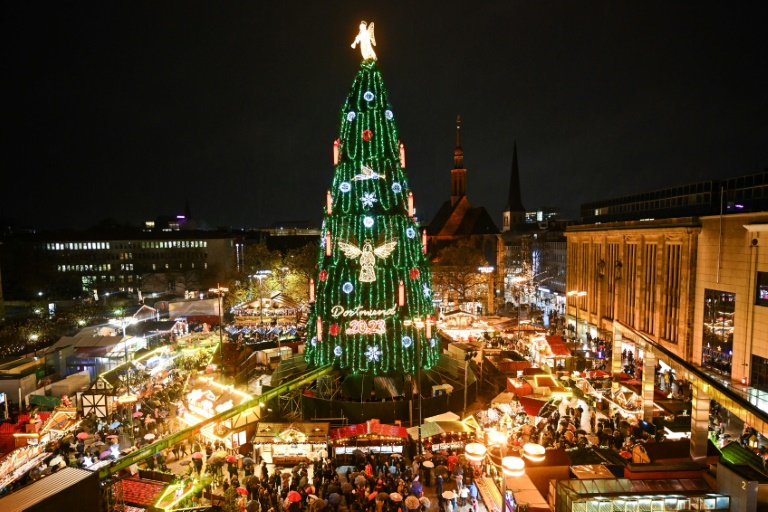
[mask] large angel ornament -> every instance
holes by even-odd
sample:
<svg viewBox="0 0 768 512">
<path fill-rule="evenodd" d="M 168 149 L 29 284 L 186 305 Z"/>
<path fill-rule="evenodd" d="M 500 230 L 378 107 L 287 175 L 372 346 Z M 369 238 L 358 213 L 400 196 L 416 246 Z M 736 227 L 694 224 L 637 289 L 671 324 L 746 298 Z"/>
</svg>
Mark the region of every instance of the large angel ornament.
<svg viewBox="0 0 768 512">
<path fill-rule="evenodd" d="M 338 245 L 344 253 L 346 257 L 353 260 L 360 256 L 360 267 L 359 282 L 373 282 L 376 280 L 375 267 L 376 256 L 385 260 L 394 250 L 397 244 L 397 240 L 391 240 L 380 245 L 374 248 L 372 240 L 366 239 L 363 244 L 362 249 L 354 245 L 339 241 Z"/>
<path fill-rule="evenodd" d="M 359 32 L 351 46 L 354 49 L 359 42 L 363 60 L 376 60 L 377 58 L 372 46 L 376 46 L 374 34 L 374 24 L 372 21 L 368 27 L 366 22 L 362 21 L 359 27 Z"/>
</svg>

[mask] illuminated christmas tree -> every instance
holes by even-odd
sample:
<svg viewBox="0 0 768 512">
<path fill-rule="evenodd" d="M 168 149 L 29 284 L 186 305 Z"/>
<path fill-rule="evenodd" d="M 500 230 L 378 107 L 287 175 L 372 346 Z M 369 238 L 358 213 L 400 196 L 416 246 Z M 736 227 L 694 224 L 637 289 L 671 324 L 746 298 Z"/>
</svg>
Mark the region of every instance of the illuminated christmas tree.
<svg viewBox="0 0 768 512">
<path fill-rule="evenodd" d="M 333 147 L 335 171 L 331 188 L 327 193 L 317 274 L 310 284 L 310 302 L 315 302 L 308 323 L 305 357 L 308 363 L 318 366 L 332 364 L 348 373 L 381 375 L 394 372 L 413 373 L 418 365 L 423 369 L 431 368 L 437 361 L 439 350 L 431 322 L 432 304 L 429 263 L 425 253 L 427 237 L 414 218 L 413 197 L 405 172 L 405 151 L 399 137 L 394 115 L 373 51 L 373 24 L 367 26 L 363 23 L 355 45 L 359 42 L 364 58 L 341 113 L 340 134 Z"/>
</svg>

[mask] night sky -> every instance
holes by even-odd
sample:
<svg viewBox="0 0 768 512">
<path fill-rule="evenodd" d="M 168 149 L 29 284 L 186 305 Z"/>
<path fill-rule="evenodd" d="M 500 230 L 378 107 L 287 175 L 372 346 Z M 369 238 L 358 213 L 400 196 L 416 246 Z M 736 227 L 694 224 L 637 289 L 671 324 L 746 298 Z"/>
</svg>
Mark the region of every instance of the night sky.
<svg viewBox="0 0 768 512">
<path fill-rule="evenodd" d="M 1 24 L 3 55 L 2 220 L 39 228 L 88 227 L 105 218 L 136 224 L 163 215 L 182 213 L 186 199 L 201 226 L 261 227 L 277 221 L 320 220 L 332 173 L 332 142 L 338 136 L 339 114 L 362 57 L 350 47 L 361 20 L 374 21 L 379 63 L 407 153 L 408 170 L 419 214 L 429 220 L 448 197 L 457 114 L 461 114 L 469 200 L 487 208 L 498 225 L 506 201 L 513 144 L 517 140 L 524 206 L 556 206 L 575 219 L 580 203 L 692 182 L 755 173 L 768 167 L 768 42 L 763 2 L 649 1 L 431 1 L 305 2 L 14 2 L 4 6 Z"/>
</svg>

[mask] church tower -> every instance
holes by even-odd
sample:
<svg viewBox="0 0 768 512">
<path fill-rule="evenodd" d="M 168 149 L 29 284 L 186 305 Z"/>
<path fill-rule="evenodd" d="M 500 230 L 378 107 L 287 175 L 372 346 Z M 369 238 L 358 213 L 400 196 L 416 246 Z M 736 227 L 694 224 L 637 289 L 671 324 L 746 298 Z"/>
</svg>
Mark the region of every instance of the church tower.
<svg viewBox="0 0 768 512">
<path fill-rule="evenodd" d="M 461 146 L 460 123 L 460 116 L 457 116 L 456 141 L 456 147 L 454 151 L 454 167 L 451 172 L 451 205 L 454 206 L 460 201 L 462 197 L 466 196 L 466 171 L 463 160 L 463 151 Z"/>
<path fill-rule="evenodd" d="M 513 152 L 513 159 L 510 178 L 508 200 L 507 204 L 503 212 L 502 227 L 502 232 L 507 232 L 513 229 L 517 226 L 525 222 L 525 208 L 522 203 L 521 198 L 520 178 L 518 164 L 517 149 L 515 140 Z"/>
</svg>

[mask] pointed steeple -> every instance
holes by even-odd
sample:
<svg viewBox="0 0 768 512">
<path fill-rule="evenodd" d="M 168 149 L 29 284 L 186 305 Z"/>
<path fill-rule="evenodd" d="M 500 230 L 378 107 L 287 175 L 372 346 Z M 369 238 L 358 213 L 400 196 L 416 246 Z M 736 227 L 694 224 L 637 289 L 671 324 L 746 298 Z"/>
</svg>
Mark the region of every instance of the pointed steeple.
<svg viewBox="0 0 768 512">
<path fill-rule="evenodd" d="M 516 141 L 514 141 L 513 158 L 510 177 L 508 201 L 503 214 L 502 231 L 509 231 L 513 227 L 524 222 L 525 216 L 525 208 L 522 203 L 521 198 L 520 176 L 519 172 L 517 152 Z"/>
<path fill-rule="evenodd" d="M 456 122 L 456 147 L 454 151 L 454 169 L 464 169 L 463 156 L 463 151 L 461 145 L 461 124 L 460 115 L 458 115 Z"/>
<path fill-rule="evenodd" d="M 451 204 L 455 205 L 462 197 L 466 196 L 466 169 L 464 168 L 463 151 L 461 144 L 461 132 L 460 134 L 461 125 L 460 114 L 456 121 L 456 147 L 454 151 L 454 167 L 451 173 Z"/>
</svg>

